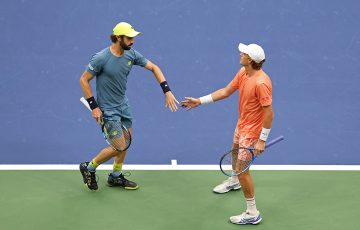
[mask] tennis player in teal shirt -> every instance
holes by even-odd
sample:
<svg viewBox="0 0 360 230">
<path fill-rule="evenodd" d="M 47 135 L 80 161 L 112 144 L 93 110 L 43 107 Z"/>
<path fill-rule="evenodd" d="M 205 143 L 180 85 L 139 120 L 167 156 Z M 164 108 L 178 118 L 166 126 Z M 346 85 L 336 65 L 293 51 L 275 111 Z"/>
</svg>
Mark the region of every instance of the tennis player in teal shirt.
<svg viewBox="0 0 360 230">
<path fill-rule="evenodd" d="M 85 97 L 91 108 L 93 118 L 99 123 L 102 116 L 105 123 L 112 121 L 120 121 L 131 133 L 132 127 L 132 117 L 131 112 L 126 94 L 128 76 L 134 64 L 140 66 L 152 72 L 164 92 L 166 105 L 172 112 L 176 111 L 178 102 L 172 92 L 160 68 L 156 65 L 147 59 L 141 54 L 132 48 L 135 40 L 134 38 L 140 34 L 129 24 L 125 22 L 120 22 L 114 28 L 111 37 L 112 45 L 104 49 L 94 55 L 80 79 L 80 84 Z M 100 151 L 97 156 L 88 162 L 84 162 L 80 164 L 80 169 L 84 182 L 90 190 L 98 190 L 96 175 L 96 167 L 114 157 L 113 172 L 109 176 L 107 181 L 110 186 L 117 186 L 133 190 L 139 188 L 136 183 L 125 178 L 122 172 L 122 166 L 126 155 L 126 151 L 120 152 L 113 149 L 109 146 Z M 96 76 L 96 99 L 94 98 L 91 87 L 89 82 Z"/>
</svg>

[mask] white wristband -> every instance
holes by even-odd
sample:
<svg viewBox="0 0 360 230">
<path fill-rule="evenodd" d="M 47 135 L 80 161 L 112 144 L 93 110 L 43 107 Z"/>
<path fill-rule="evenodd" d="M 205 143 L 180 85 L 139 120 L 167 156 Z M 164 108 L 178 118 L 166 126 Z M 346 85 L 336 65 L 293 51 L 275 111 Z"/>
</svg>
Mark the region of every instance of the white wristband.
<svg viewBox="0 0 360 230">
<path fill-rule="evenodd" d="M 204 96 L 199 98 L 201 103 L 202 104 L 206 104 L 213 103 L 214 102 L 212 98 L 211 94 Z"/>
<path fill-rule="evenodd" d="M 266 141 L 269 135 L 271 129 L 262 128 L 262 129 L 259 139 L 260 139 L 264 141 Z"/>
</svg>

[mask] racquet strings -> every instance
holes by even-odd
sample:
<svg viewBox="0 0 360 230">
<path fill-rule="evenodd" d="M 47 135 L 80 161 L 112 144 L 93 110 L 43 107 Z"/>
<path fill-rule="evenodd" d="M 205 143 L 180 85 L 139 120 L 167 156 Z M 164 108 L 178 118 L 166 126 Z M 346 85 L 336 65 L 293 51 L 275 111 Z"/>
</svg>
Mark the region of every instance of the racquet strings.
<svg viewBox="0 0 360 230">
<path fill-rule="evenodd" d="M 121 121 L 108 121 L 104 123 L 104 120 L 102 120 L 102 127 L 104 135 L 107 140 L 111 146 L 115 149 L 119 151 L 123 151 L 127 149 L 130 146 L 131 142 L 131 136 L 129 132 L 126 128 L 125 126 L 121 125 Z"/>
<path fill-rule="evenodd" d="M 239 172 L 236 172 L 239 174 L 247 170 L 250 166 L 254 159 L 254 155 L 252 151 L 253 150 L 245 149 L 239 149 L 238 152 L 238 159 L 236 163 L 238 167 L 237 168 Z"/>
<path fill-rule="evenodd" d="M 245 149 L 233 149 L 225 155 L 224 156 L 221 162 L 222 169 L 225 174 L 231 176 L 239 175 L 241 173 L 247 170 L 251 164 L 253 160 L 253 155 L 251 150 Z"/>
</svg>

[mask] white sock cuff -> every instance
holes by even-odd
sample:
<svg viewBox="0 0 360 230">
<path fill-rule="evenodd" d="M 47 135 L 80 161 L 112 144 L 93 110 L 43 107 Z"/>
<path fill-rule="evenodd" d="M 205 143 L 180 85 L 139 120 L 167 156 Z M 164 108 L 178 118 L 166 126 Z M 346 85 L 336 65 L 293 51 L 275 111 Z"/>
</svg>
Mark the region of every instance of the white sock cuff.
<svg viewBox="0 0 360 230">
<path fill-rule="evenodd" d="M 246 202 L 248 206 L 248 207 L 253 206 L 257 207 L 256 206 L 256 204 L 255 197 L 251 198 L 246 198 Z"/>
<path fill-rule="evenodd" d="M 237 176 L 231 176 L 231 182 L 239 182 L 239 181 Z"/>
</svg>

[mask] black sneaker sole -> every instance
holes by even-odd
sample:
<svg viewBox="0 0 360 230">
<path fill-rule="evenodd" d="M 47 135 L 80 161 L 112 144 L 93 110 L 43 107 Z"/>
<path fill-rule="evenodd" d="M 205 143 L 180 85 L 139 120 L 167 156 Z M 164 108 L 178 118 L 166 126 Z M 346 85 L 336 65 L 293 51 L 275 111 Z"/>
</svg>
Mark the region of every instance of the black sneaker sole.
<svg viewBox="0 0 360 230">
<path fill-rule="evenodd" d="M 138 185 L 135 187 L 129 187 L 125 186 L 125 187 L 120 185 L 116 185 L 110 184 L 108 181 L 107 185 L 110 187 L 118 187 L 123 188 L 127 190 L 136 190 L 140 187 Z"/>
<path fill-rule="evenodd" d="M 110 187 L 118 187 L 123 188 L 127 190 L 136 190 L 140 187 L 139 186 L 133 187 L 126 187 L 115 185 L 106 184 Z"/>
<path fill-rule="evenodd" d="M 124 189 L 129 190 L 136 190 L 140 187 L 138 186 L 134 187 L 124 187 Z"/>
</svg>

